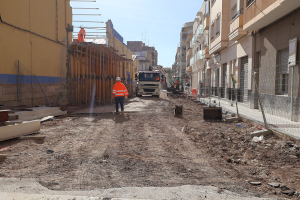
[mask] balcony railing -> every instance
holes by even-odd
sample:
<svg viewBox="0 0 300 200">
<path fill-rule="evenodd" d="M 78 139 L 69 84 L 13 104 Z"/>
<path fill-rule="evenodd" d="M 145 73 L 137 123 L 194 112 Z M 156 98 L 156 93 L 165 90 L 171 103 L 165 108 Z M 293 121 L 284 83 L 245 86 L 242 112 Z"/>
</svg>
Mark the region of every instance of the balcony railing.
<svg viewBox="0 0 300 200">
<path fill-rule="evenodd" d="M 190 59 L 190 65 L 193 66 L 194 66 L 195 63 L 199 60 L 203 59 L 203 52 L 204 51 L 200 50 Z"/>
<path fill-rule="evenodd" d="M 251 5 L 255 0 L 247 0 L 247 7 Z"/>
<path fill-rule="evenodd" d="M 194 35 L 193 36 L 192 40 L 190 41 L 190 45 L 192 48 L 195 42 L 196 44 L 197 38 L 198 36 L 202 34 L 203 34 L 203 25 L 199 25 Z"/>
<path fill-rule="evenodd" d="M 243 14 L 243 8 L 241 8 L 238 12 L 237 10 L 237 14 L 236 12 L 232 17 L 232 21 L 233 20 L 239 16 L 239 15 Z"/>
<path fill-rule="evenodd" d="M 208 12 L 205 14 L 205 18 L 210 15 L 210 12 Z"/>
</svg>

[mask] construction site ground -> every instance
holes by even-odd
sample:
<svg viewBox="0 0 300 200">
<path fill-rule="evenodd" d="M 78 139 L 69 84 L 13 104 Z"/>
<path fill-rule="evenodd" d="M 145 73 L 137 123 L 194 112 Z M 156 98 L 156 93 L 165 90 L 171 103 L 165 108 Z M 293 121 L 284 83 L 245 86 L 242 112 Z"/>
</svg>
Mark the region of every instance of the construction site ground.
<svg viewBox="0 0 300 200">
<path fill-rule="evenodd" d="M 202 106 L 180 95 L 169 97 L 164 90 L 159 97 L 137 97 L 126 100 L 125 115 L 114 113 L 114 106 L 102 106 L 95 108 L 71 108 L 71 114 L 41 123 L 41 131 L 37 134 L 46 136 L 45 141 L 27 140 L 8 140 L 0 143 L 0 154 L 6 154 L 7 158 L 0 163 L 0 196 L 11 194 L 52 195 L 72 195 L 107 198 L 148 199 L 260 199 L 264 198 L 277 199 L 298 199 L 300 190 L 299 147 L 295 141 L 276 135 L 267 136 L 258 142 L 253 142 L 249 133 L 258 130 L 257 126 L 250 121 L 229 123 L 221 122 L 203 122 Z M 183 105 L 183 116 L 174 117 L 174 105 Z M 270 183 L 279 183 L 280 187 L 267 185 Z M 61 197 L 51 196 L 55 199 L 65 199 Z M 40 196 L 31 198 L 44 199 Z"/>
</svg>

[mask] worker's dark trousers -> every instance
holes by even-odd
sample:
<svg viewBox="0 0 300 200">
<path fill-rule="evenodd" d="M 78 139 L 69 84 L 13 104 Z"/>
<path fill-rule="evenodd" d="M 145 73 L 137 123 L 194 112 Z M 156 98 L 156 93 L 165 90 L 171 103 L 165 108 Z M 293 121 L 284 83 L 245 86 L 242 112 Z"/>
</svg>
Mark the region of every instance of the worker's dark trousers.
<svg viewBox="0 0 300 200">
<path fill-rule="evenodd" d="M 124 109 L 124 96 L 119 96 L 121 97 L 115 97 L 116 105 L 116 112 L 120 111 L 119 110 L 119 102 L 121 106 L 121 111 L 125 110 Z"/>
</svg>

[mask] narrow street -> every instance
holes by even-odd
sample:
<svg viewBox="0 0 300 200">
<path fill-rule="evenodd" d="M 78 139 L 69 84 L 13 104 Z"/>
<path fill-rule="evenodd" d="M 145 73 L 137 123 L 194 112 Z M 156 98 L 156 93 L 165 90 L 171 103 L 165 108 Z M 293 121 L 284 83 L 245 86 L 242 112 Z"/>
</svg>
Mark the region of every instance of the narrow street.
<svg viewBox="0 0 300 200">
<path fill-rule="evenodd" d="M 256 130 L 256 126 L 245 122 L 238 123 L 210 122 L 203 122 L 202 107 L 185 98 L 167 97 L 166 92 L 162 92 L 160 98 L 150 97 L 133 98 L 128 100 L 125 110 L 140 104 L 140 111 L 125 112 L 124 116 L 113 113 L 73 114 L 42 123 L 39 135 L 46 135 L 45 143 L 37 143 L 32 140 L 11 140 L 0 143 L 0 148 L 6 147 L 10 149 L 5 152 L 8 157 L 4 162 L 0 163 L 0 192 L 12 192 L 38 194 L 83 195 L 110 198 L 153 199 L 251 199 L 268 198 L 273 199 L 298 198 L 297 189 L 299 190 L 299 147 L 292 141 L 285 141 L 275 135 L 266 137 L 260 142 L 252 142 L 249 132 Z M 183 117 L 174 117 L 173 110 L 174 105 L 183 105 Z M 272 187 L 267 183 L 280 183 L 281 187 Z M 249 182 L 261 182 L 257 186 Z"/>
</svg>

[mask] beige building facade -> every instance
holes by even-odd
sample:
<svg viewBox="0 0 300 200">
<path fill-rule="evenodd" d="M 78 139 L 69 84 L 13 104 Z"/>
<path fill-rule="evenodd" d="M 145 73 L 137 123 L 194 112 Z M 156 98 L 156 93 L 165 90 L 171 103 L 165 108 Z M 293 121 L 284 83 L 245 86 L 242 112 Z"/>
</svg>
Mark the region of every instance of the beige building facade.
<svg viewBox="0 0 300 200">
<path fill-rule="evenodd" d="M 196 16 L 193 26 L 193 36 L 187 36 L 186 43 L 190 42 L 190 46 L 187 45 L 187 59 L 191 58 L 187 66 L 187 72 L 191 72 L 192 82 L 192 88 L 197 88 L 199 93 L 200 89 L 199 84 L 203 85 L 201 96 L 212 96 L 229 101 L 236 100 L 243 106 L 255 109 L 259 108 L 256 88 L 264 102 L 265 112 L 297 121 L 300 121 L 300 91 L 299 72 L 298 68 L 300 61 L 299 45 L 300 35 L 299 31 L 300 23 L 296 19 L 300 19 L 300 0 L 205 0 L 203 4 Z M 199 49 L 202 52 L 200 56 Z"/>
<path fill-rule="evenodd" d="M 255 79 L 259 90 L 261 99 L 264 103 L 264 109 L 266 113 L 271 113 L 278 116 L 290 119 L 294 121 L 300 121 L 299 97 L 300 85 L 299 79 L 300 47 L 299 43 L 300 39 L 300 21 L 295 19 L 300 19 L 300 1 L 296 0 L 271 0 L 267 1 L 261 0 L 248 0 L 244 2 L 244 30 L 252 32 L 253 40 L 253 70 L 256 74 Z M 252 95 L 251 103 L 251 107 L 257 109 L 258 107 L 258 100 Z M 255 94 L 255 87 L 252 87 L 252 94 Z"/>
</svg>

